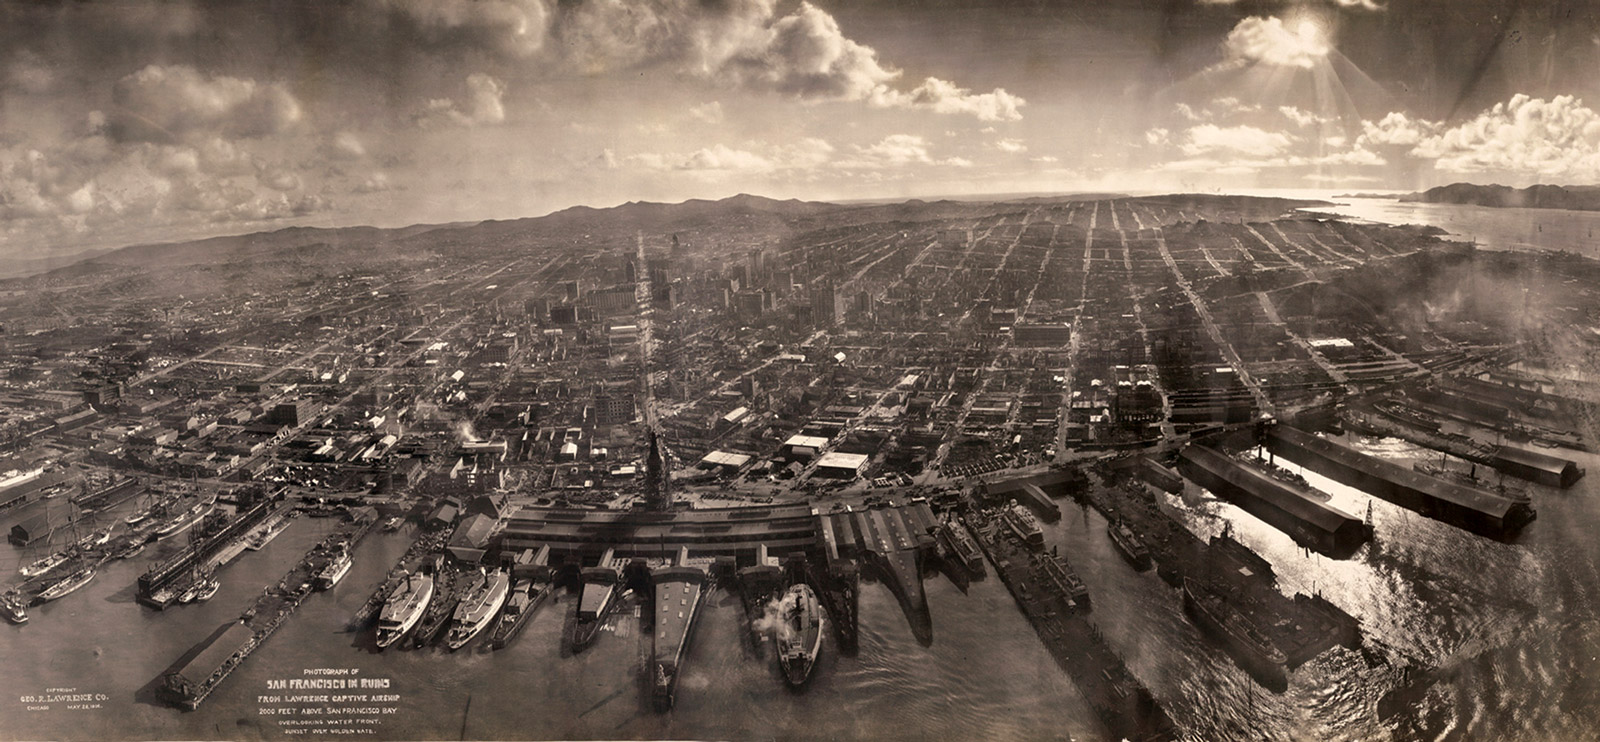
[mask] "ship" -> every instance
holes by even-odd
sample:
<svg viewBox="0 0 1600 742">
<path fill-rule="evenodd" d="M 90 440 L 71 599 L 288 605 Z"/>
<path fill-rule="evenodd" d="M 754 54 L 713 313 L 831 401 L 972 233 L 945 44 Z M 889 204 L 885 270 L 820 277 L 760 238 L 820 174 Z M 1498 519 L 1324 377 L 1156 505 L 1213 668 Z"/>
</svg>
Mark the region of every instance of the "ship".
<svg viewBox="0 0 1600 742">
<path fill-rule="evenodd" d="M 27 565 L 18 570 L 22 576 L 31 578 L 42 575 L 58 567 L 72 557 L 73 553 L 70 549 L 68 550 L 54 553 Z"/>
<path fill-rule="evenodd" d="M 655 586 L 653 686 L 653 699 L 658 710 L 670 710 L 675 700 L 676 687 L 706 589 L 706 571 L 687 564 L 687 547 L 681 547 L 674 566 L 658 568 L 651 573 Z"/>
<path fill-rule="evenodd" d="M 550 592 L 548 584 L 537 583 L 524 579 L 518 581 L 513 588 L 504 608 L 490 635 L 490 649 L 501 649 L 508 645 L 519 633 L 534 612 L 543 604 Z"/>
<path fill-rule="evenodd" d="M 1382 400 L 1373 404 L 1374 409 L 1383 415 L 1397 422 L 1430 432 L 1439 433 L 1442 427 L 1438 422 L 1402 403 L 1392 400 Z"/>
<path fill-rule="evenodd" d="M 148 540 L 144 537 L 136 537 L 131 540 L 119 551 L 114 556 L 119 559 L 130 559 L 142 553 L 148 545 Z"/>
<path fill-rule="evenodd" d="M 314 585 L 316 590 L 328 590 L 335 586 L 350 570 L 352 563 L 352 559 L 347 549 L 340 549 L 334 556 L 315 576 Z"/>
<path fill-rule="evenodd" d="M 434 581 L 432 575 L 409 575 L 388 595 L 379 616 L 376 633 L 376 644 L 381 649 L 392 645 L 419 623 L 434 593 Z"/>
<path fill-rule="evenodd" d="M 184 532 L 206 517 L 214 508 L 214 501 L 201 501 L 156 529 L 154 533 L 157 540 L 163 540 Z"/>
<path fill-rule="evenodd" d="M 220 581 L 215 578 L 212 578 L 204 581 L 198 589 L 195 599 L 196 602 L 204 602 L 215 596 L 220 589 Z"/>
<path fill-rule="evenodd" d="M 614 608 L 622 585 L 620 572 L 613 563 L 613 550 L 608 548 L 597 566 L 581 569 L 582 587 L 571 637 L 573 652 L 579 652 L 593 642 L 610 613 Z"/>
<path fill-rule="evenodd" d="M 948 552 L 969 572 L 976 577 L 983 576 L 985 572 L 982 554 L 976 543 L 963 526 L 952 521 L 944 523 L 939 529 L 939 538 L 943 541 Z"/>
<path fill-rule="evenodd" d="M 1015 500 L 1011 500 L 1003 515 L 1005 522 L 1017 536 L 1030 546 L 1040 548 L 1044 547 L 1044 536 L 1042 528 L 1036 516 L 1030 511 Z"/>
<path fill-rule="evenodd" d="M 456 609 L 452 626 L 446 641 L 448 647 L 453 651 L 463 647 L 492 622 L 504 604 L 509 591 L 509 572 L 498 570 L 481 578 L 479 584 L 462 598 Z"/>
<path fill-rule="evenodd" d="M 1040 555 L 1034 557 L 1038 570 L 1069 611 L 1089 610 L 1091 606 L 1089 593 L 1086 586 L 1073 570 L 1058 557 L 1053 555 Z"/>
<path fill-rule="evenodd" d="M 788 686 L 798 688 L 805 684 L 812 672 L 821 648 L 824 621 L 821 606 L 814 591 L 804 582 L 791 586 L 778 602 L 781 620 L 775 629 L 778 661 Z"/>
<path fill-rule="evenodd" d="M 1412 467 L 1415 472 L 1469 487 L 1486 490 L 1492 494 L 1519 503 L 1531 503 L 1532 499 L 1531 494 L 1524 488 L 1505 485 L 1504 483 L 1494 484 L 1479 479 L 1471 473 L 1448 467 L 1425 462 L 1415 462 Z"/>
<path fill-rule="evenodd" d="M 10 623 L 17 624 L 28 623 L 29 617 L 19 597 L 13 594 L 5 597 L 0 603 L 0 611 Z"/>
<path fill-rule="evenodd" d="M 430 643 L 448 622 L 452 616 L 460 595 L 460 587 L 457 583 L 459 576 L 457 571 L 448 567 L 435 573 L 434 596 L 413 632 L 411 642 L 413 646 L 420 648 Z"/>
<path fill-rule="evenodd" d="M 1140 572 L 1150 569 L 1151 561 L 1149 553 L 1141 538 L 1124 523 L 1117 522 L 1113 524 L 1108 524 L 1108 533 L 1113 544 L 1121 555 Z"/>
<path fill-rule="evenodd" d="M 1287 657 L 1246 616 L 1227 602 L 1225 598 L 1208 585 L 1193 578 L 1185 577 L 1183 583 L 1184 606 L 1200 627 L 1222 638 L 1230 652 L 1246 669 L 1273 685 L 1286 684 Z"/>
<path fill-rule="evenodd" d="M 65 577 L 55 582 L 38 594 L 34 600 L 37 605 L 61 598 L 87 585 L 96 575 L 96 569 L 92 566 L 83 566 Z"/>
<path fill-rule="evenodd" d="M 84 549 L 88 549 L 103 545 L 110 540 L 113 530 L 113 526 L 109 526 L 92 533 L 82 538 L 78 544 L 79 548 Z"/>
<path fill-rule="evenodd" d="M 290 526 L 289 516 L 293 511 L 287 510 L 275 516 L 272 520 L 260 527 L 251 534 L 245 548 L 254 551 L 262 549 Z"/>
<path fill-rule="evenodd" d="M 383 532 L 393 532 L 399 529 L 403 522 L 403 516 L 394 516 L 385 521 L 383 528 Z"/>
</svg>

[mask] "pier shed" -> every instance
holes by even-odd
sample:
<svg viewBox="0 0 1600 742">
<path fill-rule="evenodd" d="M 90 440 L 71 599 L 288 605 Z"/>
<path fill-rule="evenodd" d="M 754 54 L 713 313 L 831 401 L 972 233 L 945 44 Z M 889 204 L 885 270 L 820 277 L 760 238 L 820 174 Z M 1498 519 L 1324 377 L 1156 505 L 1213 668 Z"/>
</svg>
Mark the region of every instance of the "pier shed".
<svg viewBox="0 0 1600 742">
<path fill-rule="evenodd" d="M 1510 446 L 1500 446 L 1488 463 L 1495 469 L 1532 482 L 1553 487 L 1569 488 L 1587 473 L 1573 461 L 1531 450 Z"/>
</svg>

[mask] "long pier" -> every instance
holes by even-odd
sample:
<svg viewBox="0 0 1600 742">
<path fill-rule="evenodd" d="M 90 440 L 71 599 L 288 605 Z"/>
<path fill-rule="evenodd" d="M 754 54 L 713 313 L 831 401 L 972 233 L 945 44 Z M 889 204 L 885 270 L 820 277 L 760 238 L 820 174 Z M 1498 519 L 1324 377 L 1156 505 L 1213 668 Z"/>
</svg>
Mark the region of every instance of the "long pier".
<svg viewBox="0 0 1600 742">
<path fill-rule="evenodd" d="M 279 494 L 264 498 L 247 509 L 232 522 L 217 532 L 193 543 L 182 551 L 138 577 L 136 598 L 139 602 L 159 610 L 165 608 L 172 601 L 160 599 L 161 590 L 195 570 L 207 566 L 207 562 L 231 542 L 243 538 L 257 525 L 275 513 L 283 497 Z"/>
<path fill-rule="evenodd" d="M 313 577 L 333 554 L 341 550 L 352 549 L 368 534 L 377 520 L 375 513 L 365 510 L 350 512 L 346 523 L 310 550 L 275 586 L 270 588 L 235 621 L 230 623 L 188 652 L 162 675 L 157 694 L 173 705 L 192 712 L 244 661 L 287 621 L 305 598 L 313 592 Z"/>
<path fill-rule="evenodd" d="M 968 519 L 969 529 L 1058 665 L 1070 675 L 1113 738 L 1141 742 L 1155 742 L 1178 739 L 1176 728 L 1168 715 L 1144 685 L 1128 671 L 1124 663 L 1085 616 L 1088 611 L 1087 599 L 1077 600 L 1053 580 L 1041 563 L 1058 557 L 1032 551 L 996 519 L 975 516 Z M 1069 566 L 1056 562 L 1069 575 Z"/>
</svg>

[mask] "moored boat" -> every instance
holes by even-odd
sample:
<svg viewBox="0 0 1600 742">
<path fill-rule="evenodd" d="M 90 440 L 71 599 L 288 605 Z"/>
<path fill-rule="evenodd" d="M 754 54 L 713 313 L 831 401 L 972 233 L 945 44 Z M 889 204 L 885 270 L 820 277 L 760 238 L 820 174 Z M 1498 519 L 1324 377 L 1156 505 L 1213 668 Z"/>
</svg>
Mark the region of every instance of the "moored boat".
<svg viewBox="0 0 1600 742">
<path fill-rule="evenodd" d="M 608 549 L 597 566 L 581 569 L 582 586 L 571 638 L 573 651 L 578 652 L 587 647 L 595 638 L 613 608 L 621 588 L 621 574 L 612 561 L 613 551 Z"/>
<path fill-rule="evenodd" d="M 340 549 L 332 558 L 316 575 L 314 581 L 315 590 L 328 590 L 338 584 L 350 570 L 352 563 L 351 554 L 345 549 Z"/>
<path fill-rule="evenodd" d="M 518 635 L 531 616 L 546 599 L 550 591 L 548 583 L 536 583 L 524 578 L 516 583 L 490 635 L 490 648 L 495 649 L 504 648 Z"/>
<path fill-rule="evenodd" d="M 659 711 L 668 709 L 674 704 L 677 683 L 705 592 L 706 570 L 687 564 L 687 547 L 682 547 L 674 565 L 657 569 L 652 572 L 654 584 L 654 616 L 653 699 Z"/>
<path fill-rule="evenodd" d="M 1108 533 L 1113 544 L 1121 555 L 1133 566 L 1140 571 L 1150 569 L 1151 561 L 1148 550 L 1141 538 L 1124 523 L 1117 522 L 1108 525 Z"/>
<path fill-rule="evenodd" d="M 47 587 L 36 596 L 35 603 L 44 603 L 61 598 L 87 585 L 96 575 L 96 568 L 85 565 Z"/>
<path fill-rule="evenodd" d="M 434 594 L 434 578 L 430 575 L 418 575 L 408 574 L 404 580 L 394 588 L 387 598 L 380 614 L 377 626 L 376 640 L 378 648 L 386 648 L 399 640 L 420 621 Z"/>
<path fill-rule="evenodd" d="M 1200 626 L 1223 639 L 1232 656 L 1261 681 L 1274 687 L 1286 684 L 1287 658 L 1266 635 L 1236 608 L 1228 604 L 1227 600 L 1208 585 L 1193 578 L 1185 577 L 1182 588 L 1185 608 Z"/>
<path fill-rule="evenodd" d="M 1029 509 L 1012 499 L 1003 514 L 1004 521 L 1024 542 L 1033 547 L 1040 548 L 1044 547 L 1044 536 L 1042 528 L 1036 516 Z"/>
<path fill-rule="evenodd" d="M 54 553 L 23 567 L 19 571 L 22 576 L 31 578 L 42 575 L 58 567 L 72 557 L 74 551 L 70 549 Z"/>
<path fill-rule="evenodd" d="M 466 645 L 492 621 L 503 606 L 509 591 L 509 574 L 502 569 L 482 577 L 478 585 L 464 596 L 456 609 L 451 629 L 446 641 L 448 648 L 455 651 Z"/>
</svg>

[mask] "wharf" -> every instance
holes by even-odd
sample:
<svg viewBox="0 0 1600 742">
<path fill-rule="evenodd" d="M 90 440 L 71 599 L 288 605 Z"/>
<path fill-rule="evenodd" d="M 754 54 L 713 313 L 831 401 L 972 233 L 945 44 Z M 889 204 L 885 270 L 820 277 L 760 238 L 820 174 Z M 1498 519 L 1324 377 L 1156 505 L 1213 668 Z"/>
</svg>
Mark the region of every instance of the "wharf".
<svg viewBox="0 0 1600 742">
<path fill-rule="evenodd" d="M 281 495 L 265 498 L 246 509 L 230 523 L 211 535 L 195 541 L 179 553 L 152 568 L 138 578 L 136 596 L 137 601 L 160 611 L 172 603 L 171 595 L 178 591 L 163 589 L 196 572 L 213 567 L 223 561 L 217 557 L 236 544 L 242 549 L 244 540 L 253 528 L 277 512 L 283 501 Z"/>
<path fill-rule="evenodd" d="M 1360 644 L 1359 622 L 1322 597 L 1297 594 L 1291 598 L 1279 591 L 1271 565 L 1226 534 L 1205 543 L 1159 507 L 1145 485 L 1124 481 L 1089 488 L 1089 502 L 1110 520 L 1124 522 L 1143 539 L 1163 581 L 1180 588 L 1185 576 L 1209 581 L 1286 656 L 1289 669 L 1293 669 L 1339 644 L 1354 648 Z"/>
<path fill-rule="evenodd" d="M 270 587 L 239 618 L 193 648 L 163 674 L 157 693 L 165 700 L 184 710 L 193 711 L 256 649 L 281 627 L 313 590 L 314 577 L 334 552 L 355 548 L 377 521 L 376 514 L 368 509 L 349 512 L 347 522 L 314 547 L 275 585 Z"/>
<path fill-rule="evenodd" d="M 1081 602 L 1062 592 L 1039 565 L 1040 560 L 1052 560 L 1056 557 L 1032 551 L 994 518 L 972 517 L 968 521 L 969 529 L 1058 665 L 1067 672 L 1114 738 L 1142 742 L 1178 739 L 1176 727 L 1159 703 L 1131 672 L 1084 615 L 1088 610 L 1087 597 Z M 1071 568 L 1061 564 L 1069 575 Z"/>
<path fill-rule="evenodd" d="M 1489 492 L 1424 476 L 1398 464 L 1362 453 L 1342 444 L 1283 425 L 1274 425 L 1267 434 L 1268 448 L 1277 454 L 1330 478 L 1440 521 L 1493 538 L 1509 538 L 1537 516 L 1528 504 L 1512 501 Z"/>
<path fill-rule="evenodd" d="M 426 555 L 442 548 L 448 541 L 454 529 L 447 529 L 437 532 L 424 532 L 415 539 L 381 583 L 376 587 L 362 607 L 356 611 L 347 625 L 348 631 L 359 631 L 367 627 L 379 614 L 385 601 L 406 574 L 416 572 L 424 560 Z"/>
</svg>

